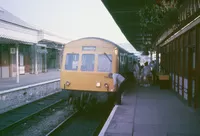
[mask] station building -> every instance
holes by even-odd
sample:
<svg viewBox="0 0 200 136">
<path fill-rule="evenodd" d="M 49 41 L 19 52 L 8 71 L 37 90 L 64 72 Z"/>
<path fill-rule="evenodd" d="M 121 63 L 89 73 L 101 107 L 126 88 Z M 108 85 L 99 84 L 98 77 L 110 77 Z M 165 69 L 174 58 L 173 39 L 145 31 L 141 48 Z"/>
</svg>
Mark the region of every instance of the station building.
<svg viewBox="0 0 200 136">
<path fill-rule="evenodd" d="M 11 13 L 0 7 L 0 78 L 4 78 L 15 77 L 18 75 L 31 74 L 36 74 L 46 72 L 49 70 L 60 69 L 62 51 L 63 45 L 71 40 L 53 34 L 51 33 L 34 27 L 25 22 Z"/>
</svg>

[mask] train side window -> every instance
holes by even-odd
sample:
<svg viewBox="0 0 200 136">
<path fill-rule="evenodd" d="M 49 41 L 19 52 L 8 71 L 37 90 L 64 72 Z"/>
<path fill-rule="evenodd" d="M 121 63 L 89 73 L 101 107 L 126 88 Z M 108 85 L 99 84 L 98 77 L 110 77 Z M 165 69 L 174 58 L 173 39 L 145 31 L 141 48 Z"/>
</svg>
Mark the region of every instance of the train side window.
<svg viewBox="0 0 200 136">
<path fill-rule="evenodd" d="M 112 72 L 112 64 L 111 59 L 112 61 L 112 56 L 113 55 L 109 54 L 107 56 L 104 54 L 99 54 L 98 57 L 98 72 Z"/>
<path fill-rule="evenodd" d="M 66 70 L 70 70 L 77 71 L 78 69 L 79 54 L 75 54 L 69 53 L 66 55 L 66 59 L 65 68 Z"/>
<path fill-rule="evenodd" d="M 95 56 L 94 54 L 82 54 L 82 60 L 81 71 L 94 71 Z"/>
</svg>

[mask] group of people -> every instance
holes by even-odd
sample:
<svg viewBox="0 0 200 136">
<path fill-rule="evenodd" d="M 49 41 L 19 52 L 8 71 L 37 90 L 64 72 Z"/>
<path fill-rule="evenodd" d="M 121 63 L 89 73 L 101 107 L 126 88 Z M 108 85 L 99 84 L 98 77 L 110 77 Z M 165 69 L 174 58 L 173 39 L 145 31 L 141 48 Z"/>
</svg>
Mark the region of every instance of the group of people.
<svg viewBox="0 0 200 136">
<path fill-rule="evenodd" d="M 156 65 L 154 61 L 149 62 L 151 63 L 145 62 L 143 67 L 143 65 L 140 66 L 140 63 L 135 61 L 134 64 L 134 68 L 133 73 L 136 80 L 137 84 L 140 84 L 142 86 L 150 86 L 150 84 L 155 84 L 156 78 Z"/>
<path fill-rule="evenodd" d="M 155 85 L 156 71 L 156 65 L 154 61 L 153 61 L 150 63 L 147 62 L 143 65 L 145 66 L 140 66 L 140 63 L 135 61 L 134 60 L 133 73 L 137 83 L 141 85 L 148 86 L 150 85 L 151 79 L 153 76 L 153 82 Z M 114 88 L 112 90 L 116 92 L 115 94 L 116 98 L 116 104 L 120 105 L 121 103 L 121 95 L 123 91 L 124 91 L 126 86 L 126 82 L 127 80 L 121 74 L 117 73 L 109 73 L 108 76 L 108 78 L 112 78 L 113 80 Z"/>
</svg>

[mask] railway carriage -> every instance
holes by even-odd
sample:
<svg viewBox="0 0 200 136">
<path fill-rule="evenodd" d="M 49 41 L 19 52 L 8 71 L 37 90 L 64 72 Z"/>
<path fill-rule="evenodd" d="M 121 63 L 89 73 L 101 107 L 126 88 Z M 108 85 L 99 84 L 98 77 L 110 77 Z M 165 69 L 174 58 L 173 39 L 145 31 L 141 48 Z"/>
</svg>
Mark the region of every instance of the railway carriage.
<svg viewBox="0 0 200 136">
<path fill-rule="evenodd" d="M 127 71 L 128 59 L 127 55 L 129 55 L 127 51 L 121 48 L 116 44 L 107 40 L 99 38 L 92 37 L 88 38 L 84 38 L 77 40 L 71 42 L 65 45 L 64 49 L 61 70 L 61 89 L 66 90 L 73 94 L 79 94 L 82 92 L 89 92 L 93 94 L 107 94 L 114 93 L 112 90 L 113 86 L 113 82 L 111 78 L 107 78 L 108 73 L 113 72 L 119 73 L 125 75 Z"/>
</svg>

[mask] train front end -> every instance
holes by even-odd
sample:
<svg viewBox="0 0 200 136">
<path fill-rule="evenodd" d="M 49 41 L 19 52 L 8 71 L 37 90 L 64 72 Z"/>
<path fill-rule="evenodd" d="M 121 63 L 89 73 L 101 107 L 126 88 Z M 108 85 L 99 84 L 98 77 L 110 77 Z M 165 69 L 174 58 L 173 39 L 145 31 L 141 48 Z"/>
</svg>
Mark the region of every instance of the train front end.
<svg viewBox="0 0 200 136">
<path fill-rule="evenodd" d="M 117 48 L 113 47 L 113 46 L 103 42 L 99 41 L 88 40 L 84 41 L 85 40 L 81 41 L 78 41 L 65 46 L 61 71 L 61 89 L 73 92 L 78 92 L 107 93 L 112 93 L 113 91 L 113 81 L 112 79 L 107 77 L 108 73 L 117 71 L 117 65 L 118 67 L 117 60 Z"/>
</svg>

